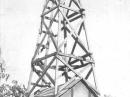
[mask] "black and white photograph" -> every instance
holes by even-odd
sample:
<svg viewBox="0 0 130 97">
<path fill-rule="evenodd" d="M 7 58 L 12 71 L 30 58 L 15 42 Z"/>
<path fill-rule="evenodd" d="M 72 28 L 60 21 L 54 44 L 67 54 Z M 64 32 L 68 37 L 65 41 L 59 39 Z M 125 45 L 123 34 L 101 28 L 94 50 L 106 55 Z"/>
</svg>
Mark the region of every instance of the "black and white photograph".
<svg viewBox="0 0 130 97">
<path fill-rule="evenodd" d="M 130 97 L 130 43 L 130 0 L 0 0 L 0 97 Z"/>
</svg>

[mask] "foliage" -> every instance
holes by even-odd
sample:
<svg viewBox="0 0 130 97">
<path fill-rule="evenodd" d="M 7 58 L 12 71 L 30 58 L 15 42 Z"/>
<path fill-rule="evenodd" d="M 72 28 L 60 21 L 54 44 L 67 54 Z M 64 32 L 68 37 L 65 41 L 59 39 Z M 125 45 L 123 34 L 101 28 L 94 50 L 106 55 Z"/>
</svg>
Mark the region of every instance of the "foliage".
<svg viewBox="0 0 130 97">
<path fill-rule="evenodd" d="M 21 87 L 18 83 L 18 81 L 14 80 L 12 81 L 12 85 L 8 84 L 7 83 L 9 79 L 10 75 L 11 74 L 6 73 L 5 62 L 1 57 L 1 48 L 0 50 L 0 97 L 25 97 L 26 91 L 26 89 L 24 85 L 22 86 Z"/>
<path fill-rule="evenodd" d="M 0 87 L 0 97 L 25 97 L 26 91 L 26 89 L 24 85 L 21 87 L 20 84 L 19 86 L 17 81 L 12 81 L 13 85 L 12 86 L 8 84 L 2 84 Z"/>
</svg>

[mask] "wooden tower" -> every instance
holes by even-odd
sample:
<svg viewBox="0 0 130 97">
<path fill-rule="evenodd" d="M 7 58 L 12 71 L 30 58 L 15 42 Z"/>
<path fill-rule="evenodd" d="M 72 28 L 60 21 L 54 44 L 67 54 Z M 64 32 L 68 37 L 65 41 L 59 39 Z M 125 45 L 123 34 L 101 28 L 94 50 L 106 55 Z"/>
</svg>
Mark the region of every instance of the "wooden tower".
<svg viewBox="0 0 130 97">
<path fill-rule="evenodd" d="M 99 93 L 97 91 L 97 87 L 95 79 L 94 68 L 94 61 L 92 57 L 92 53 L 89 51 L 89 47 L 88 43 L 86 30 L 85 23 L 85 9 L 83 8 L 80 0 L 43 0 L 45 1 L 43 10 L 41 16 L 41 22 L 38 41 L 36 45 L 36 49 L 31 63 L 31 71 L 29 80 L 28 85 L 28 97 L 33 93 L 34 93 L 34 97 L 98 97 Z"/>
</svg>

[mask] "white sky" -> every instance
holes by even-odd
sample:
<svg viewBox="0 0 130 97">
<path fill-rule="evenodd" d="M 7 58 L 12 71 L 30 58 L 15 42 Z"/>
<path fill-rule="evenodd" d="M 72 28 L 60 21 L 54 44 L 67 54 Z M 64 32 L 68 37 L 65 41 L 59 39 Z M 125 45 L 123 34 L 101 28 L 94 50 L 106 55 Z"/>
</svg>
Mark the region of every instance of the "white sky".
<svg viewBox="0 0 130 97">
<path fill-rule="evenodd" d="M 114 97 L 130 97 L 130 60 L 130 43 L 129 45 L 130 39 L 130 0 L 84 0 L 83 5 L 86 9 L 86 14 L 87 18 L 86 20 L 89 42 L 91 50 L 93 53 L 96 64 L 96 75 L 99 89 L 101 93 L 110 94 Z M 30 62 L 35 48 L 36 40 L 39 28 L 40 22 L 40 16 L 44 0 L 0 0 L 0 44 L 2 48 L 2 55 L 6 62 L 7 67 L 7 71 L 11 74 L 11 79 L 15 79 L 20 81 L 18 82 L 27 84 L 29 76 L 30 68 Z"/>
</svg>

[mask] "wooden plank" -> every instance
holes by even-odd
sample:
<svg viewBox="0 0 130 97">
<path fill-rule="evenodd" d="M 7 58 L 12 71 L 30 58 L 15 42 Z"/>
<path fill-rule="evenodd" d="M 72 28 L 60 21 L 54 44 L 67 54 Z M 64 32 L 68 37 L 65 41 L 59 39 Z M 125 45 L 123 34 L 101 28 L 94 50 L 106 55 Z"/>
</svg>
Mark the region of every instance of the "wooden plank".
<svg viewBox="0 0 130 97">
<path fill-rule="evenodd" d="M 40 78 L 39 76 L 39 78 L 36 82 L 37 85 L 45 74 L 46 72 L 52 64 L 56 58 L 57 57 L 53 57 L 53 58 L 50 62 L 46 67 L 41 76 Z M 37 86 L 33 86 L 31 90 L 29 92 L 27 96 L 28 97 L 29 97 L 32 92 L 35 88 Z"/>
<path fill-rule="evenodd" d="M 55 84 L 55 82 L 48 72 L 46 72 L 46 75 L 49 79 L 54 86 Z M 44 65 L 39 67 L 43 70 L 44 70 L 44 69 L 46 65 L 45 66 L 41 60 L 41 64 Z M 43 68 L 43 66 L 44 66 L 44 67 Z"/>
<path fill-rule="evenodd" d="M 83 57 L 84 61 L 90 63 L 88 62 L 94 63 L 94 61 L 92 60 L 86 60 L 84 56 L 88 57 L 90 55 L 86 54 L 80 57 Z M 71 65 L 81 60 L 78 59 L 76 59 L 70 62 L 68 63 Z"/>
<path fill-rule="evenodd" d="M 69 19 L 73 17 L 78 14 L 80 13 L 74 12 L 66 17 Z"/>
<path fill-rule="evenodd" d="M 80 9 L 80 5 L 76 2 L 78 1 L 72 0 L 79 9 Z"/>
<path fill-rule="evenodd" d="M 59 52 L 58 51 L 58 55 L 62 56 L 69 57 L 80 60 L 84 60 L 82 57 L 73 55 L 74 54 L 66 54 Z"/>
<path fill-rule="evenodd" d="M 69 20 L 71 22 L 72 22 L 82 17 L 82 15 L 79 15 Z"/>
<path fill-rule="evenodd" d="M 70 7 L 72 3 L 72 0 L 70 0 L 68 8 L 69 7 Z M 67 16 L 68 16 L 69 10 L 67 10 L 66 15 Z"/>
<path fill-rule="evenodd" d="M 59 5 L 56 6 L 52 8 L 48 11 L 43 13 L 41 16 L 42 17 L 51 12 L 57 8 L 58 8 Z"/>
<path fill-rule="evenodd" d="M 37 59 L 32 62 L 32 64 L 36 63 L 43 60 L 51 57 L 56 55 L 56 52 L 55 52 L 53 53 L 52 53 L 43 57 Z"/>
<path fill-rule="evenodd" d="M 34 83 L 31 84 L 38 87 L 42 87 L 40 88 L 44 87 L 48 87 L 48 85 L 42 85 Z"/>
<path fill-rule="evenodd" d="M 82 79 L 83 78 L 79 75 L 81 74 L 79 74 L 68 64 L 62 59 L 58 56 L 56 56 L 61 62 L 69 68 L 72 72 L 76 74 L 76 76 L 77 76 Z"/>
<path fill-rule="evenodd" d="M 44 18 L 49 20 L 53 20 L 54 22 L 58 23 L 58 19 L 57 21 L 56 19 L 46 16 Z"/>
<path fill-rule="evenodd" d="M 71 11 L 73 11 L 77 13 L 81 13 L 79 11 L 67 6 L 60 4 L 60 7 L 67 9 Z"/>
<path fill-rule="evenodd" d="M 85 78 L 87 80 L 91 73 L 92 73 L 93 69 L 91 68 L 87 74 Z"/>
<path fill-rule="evenodd" d="M 95 89 L 97 88 L 91 87 L 93 86 L 84 79 L 81 80 L 81 81 L 88 89 L 94 96 L 95 97 L 99 97 L 100 93 Z"/>
<path fill-rule="evenodd" d="M 74 40 L 77 41 L 77 42 L 82 49 L 87 53 L 89 53 L 85 47 L 81 42 L 77 36 L 76 38 L 66 26 L 65 28 L 71 35 Z"/>
<path fill-rule="evenodd" d="M 72 49 L 71 54 L 73 54 L 77 43 L 77 41 L 75 41 L 75 42 Z M 78 31 L 78 35 L 80 35 L 82 27 L 82 25 L 81 23 L 79 30 Z M 70 57 L 68 62 L 72 61 L 71 60 L 71 59 Z"/>
</svg>

